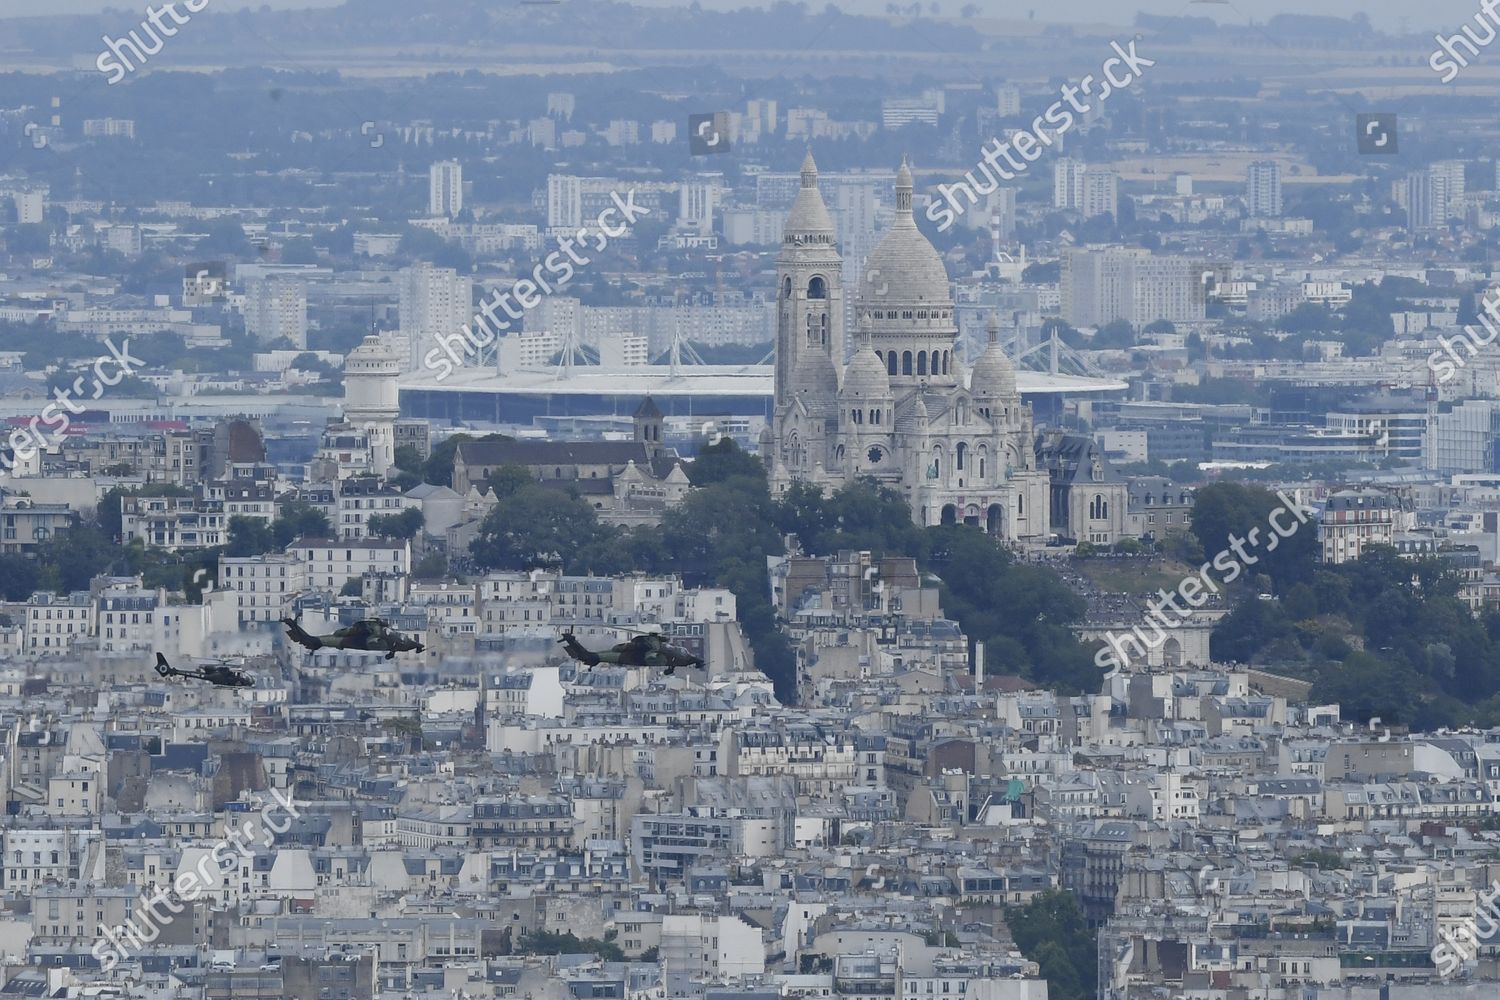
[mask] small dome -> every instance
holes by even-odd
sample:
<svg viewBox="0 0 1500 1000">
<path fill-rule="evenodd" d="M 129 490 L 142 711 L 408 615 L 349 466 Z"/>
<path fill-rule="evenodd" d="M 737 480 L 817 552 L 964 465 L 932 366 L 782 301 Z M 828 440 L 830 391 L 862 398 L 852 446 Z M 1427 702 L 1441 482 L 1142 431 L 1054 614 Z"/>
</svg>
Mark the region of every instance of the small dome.
<svg viewBox="0 0 1500 1000">
<path fill-rule="evenodd" d="M 836 229 L 817 186 L 817 168 L 809 148 L 801 169 L 801 187 L 790 208 L 783 231 L 784 240 L 800 236 L 814 236 L 827 237 L 822 242 L 832 243 Z"/>
<path fill-rule="evenodd" d="M 971 393 L 977 398 L 1014 398 L 1017 394 L 1016 369 L 999 342 L 998 323 L 992 315 L 988 325 L 989 335 L 989 345 L 972 369 L 969 385 Z"/>
<path fill-rule="evenodd" d="M 845 371 L 842 393 L 846 398 L 867 400 L 874 399 L 883 399 L 889 396 L 891 391 L 887 368 L 867 341 L 852 357 Z"/>
</svg>

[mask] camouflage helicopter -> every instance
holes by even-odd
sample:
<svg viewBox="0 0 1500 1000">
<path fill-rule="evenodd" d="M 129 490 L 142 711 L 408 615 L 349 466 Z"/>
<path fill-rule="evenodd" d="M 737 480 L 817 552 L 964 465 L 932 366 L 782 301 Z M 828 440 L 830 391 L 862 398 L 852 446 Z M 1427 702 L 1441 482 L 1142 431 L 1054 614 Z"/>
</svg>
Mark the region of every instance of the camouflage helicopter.
<svg viewBox="0 0 1500 1000">
<path fill-rule="evenodd" d="M 387 660 L 391 659 L 399 652 L 414 651 L 420 653 L 426 649 L 423 644 L 393 628 L 388 621 L 378 618 L 366 619 L 340 629 L 331 634 L 319 636 L 307 633 L 293 617 L 280 620 L 288 627 L 288 638 L 312 651 L 324 648 L 373 652 L 384 652 Z"/>
<path fill-rule="evenodd" d="M 623 631 L 637 631 L 633 637 L 606 650 L 592 651 L 580 644 L 572 631 L 564 631 L 559 639 L 568 655 L 589 667 L 602 663 L 629 666 L 666 667 L 663 674 L 670 677 L 679 666 L 701 668 L 705 666 L 703 659 L 694 655 L 681 646 L 669 643 L 660 631 L 642 631 L 616 626 Z"/>
<path fill-rule="evenodd" d="M 202 667 L 191 671 L 172 668 L 163 654 L 156 653 L 156 669 L 159 675 L 164 678 L 180 677 L 205 681 L 215 686 L 236 688 L 243 687 L 253 687 L 255 683 L 251 677 L 224 664 L 218 664 Z"/>
</svg>

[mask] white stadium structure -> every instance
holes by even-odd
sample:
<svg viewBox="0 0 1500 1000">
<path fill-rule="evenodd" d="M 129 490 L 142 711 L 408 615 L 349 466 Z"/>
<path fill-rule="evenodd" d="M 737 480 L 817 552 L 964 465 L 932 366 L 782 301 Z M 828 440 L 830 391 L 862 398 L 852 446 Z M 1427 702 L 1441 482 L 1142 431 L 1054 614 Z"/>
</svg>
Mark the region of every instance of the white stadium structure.
<svg viewBox="0 0 1500 1000">
<path fill-rule="evenodd" d="M 713 366 L 709 365 L 654 365 L 607 368 L 585 364 L 498 372 L 492 369 L 461 368 L 440 382 L 434 373 L 420 372 L 404 376 L 399 384 L 402 416 L 423 418 L 447 424 L 530 425 L 534 417 L 628 416 L 649 395 L 667 417 L 733 417 L 770 419 L 774 405 L 774 367 L 770 365 Z M 1128 384 L 1116 379 L 1036 372 L 1021 368 L 1016 373 L 1018 391 L 1035 409 L 1039 418 L 1057 414 L 1064 399 L 1096 399 L 1125 392 Z"/>
</svg>

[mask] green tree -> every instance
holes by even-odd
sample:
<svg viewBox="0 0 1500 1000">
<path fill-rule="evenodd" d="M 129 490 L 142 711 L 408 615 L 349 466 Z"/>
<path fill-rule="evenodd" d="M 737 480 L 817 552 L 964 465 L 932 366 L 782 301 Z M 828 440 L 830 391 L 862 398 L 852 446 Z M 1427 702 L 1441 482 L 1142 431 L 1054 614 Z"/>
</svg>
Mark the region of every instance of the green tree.
<svg viewBox="0 0 1500 1000">
<path fill-rule="evenodd" d="M 515 954 L 527 955 L 594 954 L 608 962 L 623 962 L 625 958 L 622 949 L 610 939 L 579 938 L 572 932 L 554 932 L 538 930 L 521 934 L 515 946 Z"/>
<path fill-rule="evenodd" d="M 398 514 L 386 515 L 371 515 L 366 524 L 368 535 L 401 540 L 410 540 L 416 537 L 423 529 L 425 522 L 421 508 L 410 508 Z"/>
<path fill-rule="evenodd" d="M 494 470 L 486 480 L 486 484 L 494 493 L 497 499 L 509 497 L 522 488 L 536 483 L 537 479 L 526 467 L 515 465 L 504 465 Z"/>
<path fill-rule="evenodd" d="M 37 561 L 22 555 L 0 555 L 0 592 L 7 601 L 24 601 L 37 591 L 40 580 L 40 569 Z"/>
<path fill-rule="evenodd" d="M 394 454 L 394 463 L 396 468 L 404 472 L 420 475 L 423 470 L 423 462 L 417 448 L 411 445 L 401 445 L 396 448 Z"/>
<path fill-rule="evenodd" d="M 922 547 L 921 530 L 912 523 L 908 504 L 899 493 L 870 479 L 862 478 L 851 482 L 826 498 L 817 487 L 801 482 L 794 483 L 776 502 L 772 513 L 779 532 L 796 535 L 804 552 L 810 555 L 829 555 L 845 549 L 867 550 L 876 555 L 915 555 Z"/>
<path fill-rule="evenodd" d="M 715 452 L 710 464 L 699 470 L 708 484 L 690 492 L 678 506 L 664 514 L 661 534 L 663 558 L 693 586 L 712 585 L 728 588 L 735 596 L 741 626 L 754 652 L 757 667 L 772 680 L 778 699 L 790 704 L 796 697 L 795 654 L 778 626 L 775 609 L 772 604 L 765 556 L 781 552 L 781 538 L 763 470 L 757 461 L 752 467 L 735 456 L 744 454 L 730 445 Z"/>
<path fill-rule="evenodd" d="M 94 576 L 110 572 L 118 563 L 123 570 L 124 551 L 105 535 L 96 522 L 84 520 L 52 537 L 45 545 L 39 547 L 38 560 L 40 564 L 38 587 L 65 594 L 88 589 Z"/>
<path fill-rule="evenodd" d="M 1136 338 L 1134 329 L 1129 322 L 1122 320 L 1115 320 L 1099 328 L 1093 338 L 1091 345 L 1097 349 L 1126 349 L 1135 346 Z"/>
<path fill-rule="evenodd" d="M 299 538 L 331 538 L 331 528 L 326 515 L 319 509 L 304 501 L 293 500 L 281 505 L 279 515 L 271 526 L 276 549 L 283 549 Z"/>
<path fill-rule="evenodd" d="M 1097 692 L 1102 675 L 1088 647 L 1078 641 L 1071 627 L 1084 616 L 1085 602 L 1053 572 L 1041 567 L 1019 564 L 990 536 L 974 526 L 950 525 L 925 528 L 926 550 L 919 562 L 940 578 L 943 611 L 958 621 L 971 640 L 987 642 L 987 665 L 995 671 L 1021 674 L 1039 683 L 1072 692 Z"/>
<path fill-rule="evenodd" d="M 237 558 L 255 556 L 271 552 L 277 549 L 276 540 L 271 527 L 261 519 L 243 516 L 231 516 L 228 525 L 228 534 L 229 542 L 226 548 L 226 555 Z"/>
<path fill-rule="evenodd" d="M 1241 580 L 1261 574 L 1269 576 L 1278 592 L 1311 578 L 1317 546 L 1315 524 L 1301 522 L 1293 510 L 1279 515 L 1277 523 L 1285 529 L 1296 528 L 1289 537 L 1278 537 L 1272 526 L 1271 513 L 1285 504 L 1276 494 L 1262 488 L 1233 482 L 1217 482 L 1197 490 L 1191 518 L 1191 530 L 1203 548 L 1205 559 L 1239 567 L 1239 574 L 1215 567 L 1214 578 L 1224 583 L 1231 574 Z"/>
<path fill-rule="evenodd" d="M 1389 723 L 1411 723 L 1421 700 L 1412 696 L 1424 686 L 1421 677 L 1413 670 L 1397 662 L 1363 652 L 1355 652 L 1341 663 L 1332 665 L 1322 673 L 1315 684 L 1311 696 L 1313 702 L 1319 704 L 1338 702 L 1343 718 L 1363 722 L 1375 717 Z"/>
<path fill-rule="evenodd" d="M 1026 905 L 1006 907 L 1005 918 L 1013 938 L 1025 957 L 1038 963 L 1043 977 L 1047 980 L 1049 1000 L 1093 1000 L 1097 989 L 1098 960 L 1096 935 L 1090 931 L 1075 897 L 1066 890 L 1052 890 L 1034 896 Z"/>
<path fill-rule="evenodd" d="M 531 484 L 500 500 L 486 517 L 471 548 L 471 554 L 480 567 L 488 569 L 527 569 L 543 567 L 560 567 L 575 571 L 585 571 L 578 558 L 585 549 L 595 546 L 603 532 L 593 508 L 580 498 L 535 484 Z"/>
<path fill-rule="evenodd" d="M 694 486 L 703 486 L 723 482 L 731 478 L 744 477 L 765 481 L 765 467 L 758 458 L 742 450 L 732 439 L 724 438 L 717 443 L 700 448 L 686 471 Z"/>
</svg>

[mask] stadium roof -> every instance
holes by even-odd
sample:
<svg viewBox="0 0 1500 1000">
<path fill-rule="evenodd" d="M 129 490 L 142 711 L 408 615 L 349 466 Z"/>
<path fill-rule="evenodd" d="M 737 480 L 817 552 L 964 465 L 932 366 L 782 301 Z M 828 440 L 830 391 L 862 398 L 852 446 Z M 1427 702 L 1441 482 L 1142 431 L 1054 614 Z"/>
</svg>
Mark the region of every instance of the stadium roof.
<svg viewBox="0 0 1500 1000">
<path fill-rule="evenodd" d="M 681 396 L 770 397 L 774 394 L 774 368 L 770 366 L 679 366 L 675 375 L 668 365 L 646 365 L 625 367 L 575 366 L 566 374 L 556 367 L 519 369 L 503 374 L 490 369 L 459 369 L 440 381 L 435 373 L 423 372 L 402 376 L 401 390 L 446 393 L 490 393 L 504 395 L 528 395 Z M 1122 380 L 1036 372 L 1023 369 L 1017 371 L 1017 387 L 1023 396 L 1124 392 L 1129 386 Z"/>
</svg>

